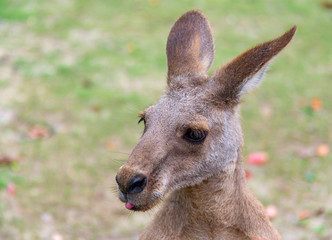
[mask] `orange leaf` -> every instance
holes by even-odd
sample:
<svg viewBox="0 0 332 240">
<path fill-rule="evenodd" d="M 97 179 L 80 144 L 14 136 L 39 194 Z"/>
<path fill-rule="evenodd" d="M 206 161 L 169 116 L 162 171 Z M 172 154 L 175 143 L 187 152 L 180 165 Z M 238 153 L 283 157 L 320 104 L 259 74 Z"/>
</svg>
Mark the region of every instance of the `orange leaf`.
<svg viewBox="0 0 332 240">
<path fill-rule="evenodd" d="M 112 141 L 108 141 L 107 145 L 107 149 L 111 151 L 114 151 L 116 147 L 115 143 Z"/>
<path fill-rule="evenodd" d="M 318 146 L 316 150 L 316 152 L 317 156 L 321 157 L 325 157 L 327 154 L 328 156 L 328 154 L 330 150 L 329 146 L 326 144 L 322 144 Z"/>
<path fill-rule="evenodd" d="M 272 220 L 277 217 L 278 213 L 277 207 L 274 205 L 268 205 L 265 209 L 266 213 L 270 220 Z"/>
<path fill-rule="evenodd" d="M 298 214 L 298 219 L 301 220 L 306 219 L 310 217 L 310 211 L 308 210 L 301 210 Z"/>
<path fill-rule="evenodd" d="M 322 106 L 322 102 L 320 98 L 314 97 L 316 98 L 312 98 L 311 101 L 311 107 L 314 111 L 318 111 L 322 110 L 323 104 Z"/>
<path fill-rule="evenodd" d="M 252 178 L 252 173 L 248 170 L 246 168 L 245 173 L 245 177 L 247 180 L 251 178 Z"/>
</svg>

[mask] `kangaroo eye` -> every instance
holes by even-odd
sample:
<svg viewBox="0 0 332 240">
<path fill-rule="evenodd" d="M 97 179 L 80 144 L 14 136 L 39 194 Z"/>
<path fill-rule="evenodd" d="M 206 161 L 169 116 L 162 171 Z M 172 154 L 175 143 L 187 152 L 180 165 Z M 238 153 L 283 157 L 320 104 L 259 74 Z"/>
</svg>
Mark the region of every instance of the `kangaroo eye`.
<svg viewBox="0 0 332 240">
<path fill-rule="evenodd" d="M 202 130 L 198 130 L 188 129 L 184 135 L 184 139 L 188 140 L 189 141 L 194 143 L 198 143 L 203 141 L 207 135 L 207 132 Z"/>
</svg>

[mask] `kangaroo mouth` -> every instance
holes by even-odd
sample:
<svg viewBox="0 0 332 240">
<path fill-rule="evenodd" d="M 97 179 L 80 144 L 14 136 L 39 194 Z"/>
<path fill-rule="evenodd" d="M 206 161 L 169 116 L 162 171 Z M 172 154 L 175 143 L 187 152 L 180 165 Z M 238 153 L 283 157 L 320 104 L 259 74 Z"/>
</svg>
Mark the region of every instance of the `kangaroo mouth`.
<svg viewBox="0 0 332 240">
<path fill-rule="evenodd" d="M 140 203 L 134 204 L 129 201 L 128 200 L 125 204 L 126 209 L 130 210 L 131 211 L 143 211 L 141 212 L 147 211 L 151 209 L 156 205 L 159 203 L 159 199 L 155 199 L 155 200 L 150 201 L 146 203 Z"/>
<path fill-rule="evenodd" d="M 143 212 L 151 209 L 152 207 L 153 209 L 154 204 L 153 206 L 149 206 L 149 204 L 145 205 L 136 205 L 129 203 L 131 202 L 126 202 L 125 205 L 126 209 L 133 211 L 141 211 Z"/>
<path fill-rule="evenodd" d="M 121 201 L 125 203 L 125 208 L 131 211 L 145 211 L 149 210 L 158 204 L 161 200 L 162 194 L 160 193 L 155 193 L 150 196 L 152 197 L 145 197 L 141 194 L 129 194 L 127 195 L 119 191 L 119 198 Z"/>
</svg>

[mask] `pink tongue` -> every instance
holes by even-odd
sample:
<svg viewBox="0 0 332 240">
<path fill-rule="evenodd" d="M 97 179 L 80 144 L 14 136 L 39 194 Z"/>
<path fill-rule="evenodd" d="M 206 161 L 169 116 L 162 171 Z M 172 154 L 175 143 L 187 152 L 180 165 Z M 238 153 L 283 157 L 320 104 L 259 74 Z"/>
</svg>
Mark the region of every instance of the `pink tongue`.
<svg viewBox="0 0 332 240">
<path fill-rule="evenodd" d="M 126 202 L 125 207 L 129 210 L 133 208 L 135 206 L 129 202 Z"/>
</svg>

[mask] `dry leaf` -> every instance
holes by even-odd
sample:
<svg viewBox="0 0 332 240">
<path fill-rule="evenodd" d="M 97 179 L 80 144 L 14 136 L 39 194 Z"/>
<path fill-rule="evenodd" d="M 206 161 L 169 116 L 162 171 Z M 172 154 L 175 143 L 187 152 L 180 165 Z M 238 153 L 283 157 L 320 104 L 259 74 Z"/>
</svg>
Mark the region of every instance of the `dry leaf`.
<svg viewBox="0 0 332 240">
<path fill-rule="evenodd" d="M 43 126 L 36 126 L 32 128 L 31 128 L 28 133 L 29 137 L 32 139 L 42 139 L 50 137 L 51 134 L 49 129 L 47 127 Z"/>
<path fill-rule="evenodd" d="M 298 214 L 298 219 L 301 220 L 309 218 L 311 214 L 309 210 L 301 210 Z"/>
<path fill-rule="evenodd" d="M 159 5 L 159 0 L 149 0 L 149 5 L 154 7 L 158 5 Z"/>
<path fill-rule="evenodd" d="M 313 98 L 311 100 L 311 107 L 314 111 L 318 111 L 322 110 L 322 106 L 323 107 L 321 99 L 317 97 Z"/>
<path fill-rule="evenodd" d="M 318 146 L 316 150 L 316 155 L 320 157 L 324 157 L 327 156 L 330 150 L 329 146 L 326 144 L 322 144 Z"/>
<path fill-rule="evenodd" d="M 266 213 L 270 220 L 272 220 L 277 217 L 278 213 L 277 207 L 274 205 L 268 205 L 265 209 Z"/>
<path fill-rule="evenodd" d="M 112 141 L 108 141 L 107 145 L 107 149 L 111 151 L 114 151 L 116 148 L 116 146 L 114 142 Z"/>
<path fill-rule="evenodd" d="M 100 112 L 101 108 L 101 106 L 96 104 L 95 104 L 91 106 L 91 109 L 92 111 L 97 113 Z"/>
<path fill-rule="evenodd" d="M 16 187 L 14 183 L 10 182 L 9 184 L 8 182 L 7 189 L 7 194 L 10 196 L 14 196 L 16 193 Z"/>
<path fill-rule="evenodd" d="M 262 165 L 266 163 L 268 159 L 268 155 L 264 152 L 254 152 L 250 154 L 249 154 L 247 158 L 247 162 L 250 164 L 255 165 Z"/>
<path fill-rule="evenodd" d="M 135 52 L 137 47 L 136 46 L 134 43 L 128 43 L 125 47 L 125 48 L 128 53 L 132 53 Z"/>
<path fill-rule="evenodd" d="M 16 162 L 18 162 L 18 160 L 16 159 L 10 158 L 12 157 L 4 156 L 0 156 L 0 166 L 5 165 L 11 165 Z"/>
<path fill-rule="evenodd" d="M 323 207 L 321 207 L 316 210 L 315 211 L 313 214 L 315 216 L 319 216 L 323 214 L 324 214 L 325 210 Z"/>
<path fill-rule="evenodd" d="M 322 2 L 321 1 L 321 5 L 325 8 L 328 9 L 332 9 L 332 2 L 326 1 Z"/>
<path fill-rule="evenodd" d="M 252 178 L 252 174 L 249 170 L 245 169 L 245 177 L 247 180 L 251 178 Z"/>
</svg>

